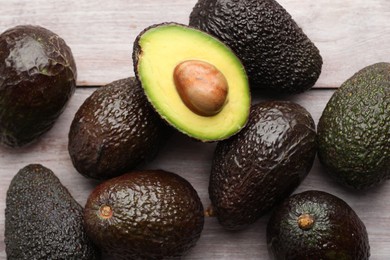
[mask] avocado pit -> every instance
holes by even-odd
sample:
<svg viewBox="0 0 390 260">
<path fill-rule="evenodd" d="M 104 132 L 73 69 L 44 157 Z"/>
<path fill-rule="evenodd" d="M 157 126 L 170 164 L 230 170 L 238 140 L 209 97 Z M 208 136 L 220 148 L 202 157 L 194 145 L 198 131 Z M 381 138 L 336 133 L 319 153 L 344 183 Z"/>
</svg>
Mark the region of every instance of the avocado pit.
<svg viewBox="0 0 390 260">
<path fill-rule="evenodd" d="M 226 103 L 228 91 L 228 84 L 224 75 L 214 66 L 208 62 L 197 60 L 188 60 L 178 64 L 174 70 L 173 76 L 176 89 L 185 105 L 192 111 L 197 114 L 203 116 L 214 116 L 220 112 Z"/>
</svg>

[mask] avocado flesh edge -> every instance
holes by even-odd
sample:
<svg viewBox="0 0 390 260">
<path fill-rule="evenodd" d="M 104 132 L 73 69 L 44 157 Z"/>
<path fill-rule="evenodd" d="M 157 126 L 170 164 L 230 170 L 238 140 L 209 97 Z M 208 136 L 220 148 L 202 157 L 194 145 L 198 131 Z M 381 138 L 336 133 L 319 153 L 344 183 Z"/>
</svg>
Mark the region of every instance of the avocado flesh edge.
<svg viewBox="0 0 390 260">
<path fill-rule="evenodd" d="M 229 48 L 214 38 L 200 31 L 181 25 L 173 23 L 168 23 L 147 28 L 138 38 L 135 45 L 135 67 L 137 78 L 141 83 L 150 102 L 162 118 L 181 132 L 201 141 L 214 141 L 224 139 L 239 131 L 246 123 L 249 114 L 250 98 L 249 87 L 245 70 L 239 60 Z M 176 90 L 173 79 L 173 73 L 175 66 L 184 60 L 202 60 L 214 65 L 221 71 L 228 80 L 229 88 L 228 100 L 221 112 L 214 116 L 209 117 L 199 116 L 186 107 Z M 200 37 L 205 37 L 206 41 L 199 41 Z M 172 41 L 178 44 L 172 46 Z M 157 80 L 163 78 L 167 80 Z M 235 64 L 233 68 L 231 64 Z"/>
</svg>

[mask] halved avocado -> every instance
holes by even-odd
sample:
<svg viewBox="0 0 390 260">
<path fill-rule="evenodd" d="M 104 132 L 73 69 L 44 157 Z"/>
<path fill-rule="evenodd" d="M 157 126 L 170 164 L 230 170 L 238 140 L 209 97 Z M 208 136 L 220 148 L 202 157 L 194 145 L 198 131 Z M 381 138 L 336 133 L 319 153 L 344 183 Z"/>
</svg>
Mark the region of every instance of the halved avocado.
<svg viewBox="0 0 390 260">
<path fill-rule="evenodd" d="M 138 35 L 134 44 L 133 58 L 135 74 L 142 86 L 148 99 L 162 118 L 181 132 L 191 137 L 205 142 L 226 139 L 239 131 L 246 124 L 249 113 L 251 100 L 247 75 L 241 62 L 229 47 L 208 34 L 187 26 L 175 23 L 164 23 L 148 27 Z"/>
</svg>

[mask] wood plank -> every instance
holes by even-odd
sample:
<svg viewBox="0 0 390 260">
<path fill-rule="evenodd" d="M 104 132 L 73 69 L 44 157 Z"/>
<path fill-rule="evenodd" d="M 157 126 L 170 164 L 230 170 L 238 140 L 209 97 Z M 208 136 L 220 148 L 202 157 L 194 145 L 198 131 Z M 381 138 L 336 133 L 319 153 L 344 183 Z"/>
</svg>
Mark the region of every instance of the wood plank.
<svg viewBox="0 0 390 260">
<path fill-rule="evenodd" d="M 73 51 L 79 71 L 78 84 L 85 86 L 105 84 L 117 79 L 134 75 L 131 57 L 133 41 L 140 31 L 151 24 L 170 21 L 187 24 L 189 15 L 197 0 L 171 0 L 167 1 L 155 0 L 113 0 L 109 2 L 101 0 L 90 1 L 82 0 L 38 0 L 32 1 L 24 0 L 18 1 L 0 0 L 0 32 L 20 24 L 37 24 L 48 28 L 62 36 L 71 47 Z M 347 0 L 343 1 L 335 0 L 279 0 L 317 46 L 320 50 L 324 60 L 323 71 L 315 87 L 338 87 L 342 82 L 364 66 L 381 61 L 389 61 L 388 52 L 390 48 L 390 0 Z"/>
<path fill-rule="evenodd" d="M 52 129 L 33 145 L 20 149 L 12 149 L 0 148 L 0 213 L 0 259 L 6 259 L 4 240 L 4 218 L 5 198 L 9 183 L 18 170 L 30 163 L 40 163 L 52 169 L 80 204 L 84 205 L 89 194 L 97 183 L 80 176 L 73 167 L 67 151 L 67 136 L 70 124 L 77 109 L 95 88 L 79 88 L 71 100 L 66 110 Z M 371 246 L 372 259 L 386 260 L 390 254 L 390 235 L 388 231 L 390 216 L 390 183 L 386 183 L 376 189 L 358 193 L 347 190 L 337 184 L 325 174 L 317 159 L 309 175 L 296 192 L 312 189 L 317 189 L 329 192 L 338 196 L 348 202 L 355 210 L 366 225 L 368 230 Z M 223 230 L 215 218 L 207 218 L 202 235 L 196 246 L 185 259 L 269 259 L 265 239 L 265 229 L 269 215 L 267 215 L 245 230 L 240 232 L 230 232 Z M 153 169 L 159 168 L 175 172 L 189 180 L 198 192 L 205 207 L 211 205 L 208 196 L 208 177 L 215 144 L 206 144 L 198 142 L 177 133 L 168 142 L 153 161 L 147 164 L 142 168 Z M 324 108 L 334 90 L 312 90 L 305 93 L 286 98 L 302 105 L 310 112 L 317 123 Z M 253 102 L 259 102 L 264 100 L 256 96 Z"/>
</svg>

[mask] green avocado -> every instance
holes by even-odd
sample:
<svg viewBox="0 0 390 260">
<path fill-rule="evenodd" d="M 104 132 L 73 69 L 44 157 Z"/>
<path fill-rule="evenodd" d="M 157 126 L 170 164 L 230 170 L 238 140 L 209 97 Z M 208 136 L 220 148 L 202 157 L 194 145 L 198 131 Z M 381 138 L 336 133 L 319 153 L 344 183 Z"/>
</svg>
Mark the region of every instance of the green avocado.
<svg viewBox="0 0 390 260">
<path fill-rule="evenodd" d="M 335 91 L 324 110 L 318 124 L 318 140 L 319 146 L 318 154 L 320 161 L 331 175 L 342 184 L 357 189 L 365 189 L 377 185 L 390 177 L 390 63 L 376 63 L 362 69 L 342 84 L 340 88 Z"/>
<path fill-rule="evenodd" d="M 68 150 L 73 164 L 79 173 L 87 177 L 98 179 L 106 179 L 120 175 L 138 166 L 143 162 L 154 158 L 162 144 L 170 133 L 170 129 L 152 108 L 147 100 L 139 83 L 132 77 L 115 81 L 94 91 L 84 102 L 77 111 L 71 125 L 68 138 Z"/>
<path fill-rule="evenodd" d="M 65 108 L 66 104 L 73 94 L 76 86 L 77 71 L 71 50 L 66 44 L 64 40 L 54 33 L 40 26 L 22 25 L 7 30 L 0 35 L 0 144 L 11 147 L 17 147 L 25 145 L 33 141 L 50 129 Z"/>
<path fill-rule="evenodd" d="M 281 260 L 288 259 L 292 260 L 309 259 L 336 260 L 365 260 L 369 259 L 370 253 L 370 248 L 368 236 L 365 225 L 354 211 L 346 202 L 339 198 L 326 192 L 310 190 L 292 196 L 283 202 L 273 213 L 269 220 L 267 227 L 267 240 L 270 256 L 274 259 Z"/>
<path fill-rule="evenodd" d="M 85 231 L 83 221 L 83 209 L 75 200 L 51 170 L 39 164 L 30 164 L 23 168 L 15 175 L 10 184 L 6 198 L 5 221 L 5 240 L 7 259 L 11 260 L 36 259 L 46 260 L 47 259 L 70 259 L 87 260 L 100 259 L 100 253 L 88 237 Z"/>
<path fill-rule="evenodd" d="M 320 76 L 322 65 L 322 58 L 319 51 L 292 18 L 290 14 L 275 0 L 199 0 L 195 6 L 190 16 L 190 26 L 197 28 L 217 37 L 232 49 L 242 61 L 247 72 L 252 90 L 259 90 L 269 94 L 289 94 L 302 92 L 312 87 Z"/>
<path fill-rule="evenodd" d="M 209 195 L 218 219 L 222 226 L 227 229 L 234 230 L 241 229 L 254 222 L 282 200 L 289 196 L 308 174 L 312 166 L 316 153 L 316 134 L 314 121 L 308 111 L 299 105 L 288 101 L 267 101 L 252 106 L 248 122 L 245 128 L 236 135 L 217 144 L 213 159 L 209 187 Z"/>
<path fill-rule="evenodd" d="M 196 191 L 188 181 L 176 174 L 160 170 L 146 170 L 131 172 L 106 181 L 95 188 L 90 195 L 84 209 L 84 217 L 87 233 L 100 248 L 108 255 L 115 259 L 176 259 L 182 257 L 190 248 L 194 247 L 200 236 L 204 225 L 204 216 L 203 207 Z"/>
<path fill-rule="evenodd" d="M 248 118 L 251 99 L 247 77 L 243 66 L 232 50 L 211 35 L 187 26 L 175 23 L 164 23 L 151 26 L 140 33 L 136 39 L 134 45 L 133 57 L 135 74 L 144 90 L 149 101 L 162 118 L 179 131 L 197 140 L 208 142 L 225 139 L 241 130 Z"/>
</svg>

